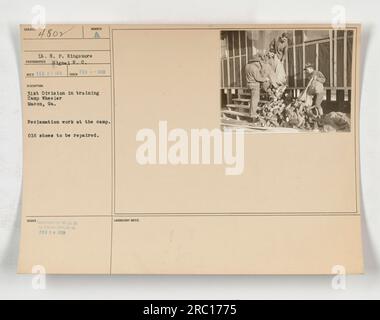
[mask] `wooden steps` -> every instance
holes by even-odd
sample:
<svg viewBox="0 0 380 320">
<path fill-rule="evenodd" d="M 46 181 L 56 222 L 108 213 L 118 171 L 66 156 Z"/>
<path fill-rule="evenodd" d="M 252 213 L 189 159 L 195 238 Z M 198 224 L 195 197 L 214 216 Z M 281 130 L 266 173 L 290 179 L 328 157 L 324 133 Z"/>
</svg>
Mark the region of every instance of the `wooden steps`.
<svg viewBox="0 0 380 320">
<path fill-rule="evenodd" d="M 222 121 L 236 121 L 241 126 L 248 126 L 252 125 L 252 118 L 250 113 L 251 91 L 245 88 L 244 89 L 236 90 L 230 93 L 227 100 L 227 104 L 222 107 L 221 113 Z M 267 96 L 260 91 L 260 96 L 258 104 L 259 109 L 264 104 L 269 101 L 265 100 Z"/>
<path fill-rule="evenodd" d="M 250 111 L 250 92 L 246 92 L 242 91 L 238 93 L 238 97 L 232 99 L 232 103 L 225 105 L 225 109 L 222 109 L 222 118 L 228 120 L 239 121 L 243 121 L 247 122 L 251 118 Z"/>
<path fill-rule="evenodd" d="M 249 111 L 250 107 L 249 105 L 239 104 L 227 104 L 226 107 L 229 108 L 237 108 L 248 109 Z"/>
<path fill-rule="evenodd" d="M 251 91 L 241 91 L 237 93 L 237 97 L 231 99 L 232 103 L 226 104 L 221 111 L 222 119 L 236 121 L 244 122 L 249 123 L 248 121 L 252 119 L 250 112 L 250 103 Z M 260 98 L 259 105 L 268 102 L 261 99 Z"/>
<path fill-rule="evenodd" d="M 247 103 L 248 102 L 249 104 L 250 100 L 251 99 L 241 98 L 235 98 L 233 99 L 232 100 L 232 101 L 237 102 L 242 102 L 245 103 L 243 102 Z"/>
<path fill-rule="evenodd" d="M 249 117 L 249 118 L 251 117 L 249 113 L 245 113 L 236 111 L 228 110 L 222 110 L 222 113 L 225 114 L 234 116 L 239 117 Z"/>
</svg>

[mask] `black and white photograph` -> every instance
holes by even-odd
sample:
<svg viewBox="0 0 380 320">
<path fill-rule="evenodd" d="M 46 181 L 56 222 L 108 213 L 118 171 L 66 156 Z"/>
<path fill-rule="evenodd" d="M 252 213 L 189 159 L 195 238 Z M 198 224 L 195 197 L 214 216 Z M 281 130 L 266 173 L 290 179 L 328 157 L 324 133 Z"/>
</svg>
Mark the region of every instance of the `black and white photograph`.
<svg viewBox="0 0 380 320">
<path fill-rule="evenodd" d="M 247 30 L 221 31 L 221 125 L 223 129 L 231 129 L 242 128 L 248 131 L 289 132 L 351 132 L 351 104 L 353 85 L 353 53 L 354 31 L 349 29 L 335 30 L 308 29 L 304 30 Z"/>
</svg>

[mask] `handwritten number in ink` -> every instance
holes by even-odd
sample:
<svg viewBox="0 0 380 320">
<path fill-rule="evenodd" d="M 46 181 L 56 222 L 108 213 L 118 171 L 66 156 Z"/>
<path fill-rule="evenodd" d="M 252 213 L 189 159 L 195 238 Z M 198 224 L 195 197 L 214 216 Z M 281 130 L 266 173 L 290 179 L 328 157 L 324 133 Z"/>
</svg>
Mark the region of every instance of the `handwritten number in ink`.
<svg viewBox="0 0 380 320">
<path fill-rule="evenodd" d="M 71 27 L 71 28 L 65 31 L 61 31 L 50 28 L 46 29 L 46 28 L 41 30 L 38 34 L 38 37 L 41 38 L 60 38 L 64 36 L 65 34 L 73 29 L 73 27 Z"/>
</svg>

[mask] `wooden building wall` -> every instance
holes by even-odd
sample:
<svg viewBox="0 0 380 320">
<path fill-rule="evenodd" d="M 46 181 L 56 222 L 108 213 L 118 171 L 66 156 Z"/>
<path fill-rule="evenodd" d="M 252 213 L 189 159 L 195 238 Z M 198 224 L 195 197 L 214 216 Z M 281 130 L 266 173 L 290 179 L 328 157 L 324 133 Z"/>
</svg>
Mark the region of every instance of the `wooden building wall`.
<svg viewBox="0 0 380 320">
<path fill-rule="evenodd" d="M 325 85 L 326 89 L 336 89 L 351 90 L 353 31 L 331 30 L 328 38 L 309 41 L 304 41 L 303 31 L 297 30 L 290 33 L 288 56 L 285 63 L 285 67 L 288 75 L 288 84 L 291 89 L 303 89 L 307 84 L 304 75 L 303 70 L 306 63 L 312 63 L 326 76 L 327 80 Z M 251 35 L 255 31 L 226 31 L 221 33 L 222 46 L 221 73 L 222 71 L 221 87 L 224 89 L 237 89 L 246 87 L 246 81 L 244 71 L 245 66 L 249 60 L 257 51 L 255 42 L 260 40 Z"/>
<path fill-rule="evenodd" d="M 287 31 L 289 38 L 289 46 L 288 55 L 285 63 L 285 67 L 288 78 L 288 91 L 294 99 L 307 85 L 303 70 L 306 63 L 312 63 L 326 76 L 326 96 L 322 105 L 325 111 L 341 111 L 349 113 L 351 104 L 353 32 L 348 30 L 333 30 L 322 32 L 326 37 L 318 37 L 318 34 L 309 41 L 304 38 L 304 32 L 300 30 Z M 242 92 L 247 87 L 244 69 L 250 58 L 259 51 L 264 49 L 269 50 L 269 43 L 273 38 L 277 38 L 281 32 L 277 31 L 225 31 L 221 33 L 221 72 L 222 76 L 221 83 L 221 94 L 222 104 L 228 104 Z"/>
</svg>

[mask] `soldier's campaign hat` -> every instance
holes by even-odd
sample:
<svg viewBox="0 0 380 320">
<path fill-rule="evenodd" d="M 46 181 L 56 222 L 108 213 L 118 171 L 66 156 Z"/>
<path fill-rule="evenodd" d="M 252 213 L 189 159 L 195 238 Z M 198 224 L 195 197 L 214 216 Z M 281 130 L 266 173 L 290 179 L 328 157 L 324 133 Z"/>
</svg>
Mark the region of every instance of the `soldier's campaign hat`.
<svg viewBox="0 0 380 320">
<path fill-rule="evenodd" d="M 311 63 L 306 63 L 304 70 L 306 70 L 308 68 L 313 68 L 314 70 L 314 65 Z"/>
</svg>

